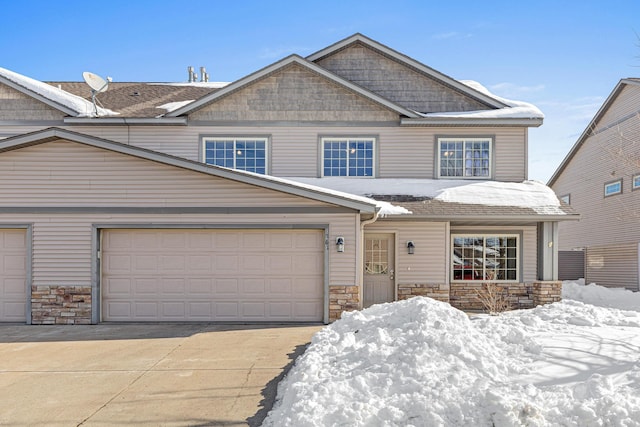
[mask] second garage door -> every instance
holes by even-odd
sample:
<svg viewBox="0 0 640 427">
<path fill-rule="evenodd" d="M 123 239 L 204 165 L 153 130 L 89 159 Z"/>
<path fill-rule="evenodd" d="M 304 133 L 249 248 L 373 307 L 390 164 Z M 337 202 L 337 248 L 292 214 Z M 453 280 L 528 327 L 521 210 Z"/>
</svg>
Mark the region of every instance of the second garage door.
<svg viewBox="0 0 640 427">
<path fill-rule="evenodd" d="M 27 299 L 26 284 L 27 259 L 26 242 L 26 234 L 24 230 L 14 229 L 0 229 L 0 322 L 25 322 L 26 318 L 26 303 Z"/>
<path fill-rule="evenodd" d="M 324 301 L 324 239 L 322 230 L 201 230 L 179 229 L 145 230 L 120 229 L 102 231 L 102 321 L 323 321 Z"/>
</svg>

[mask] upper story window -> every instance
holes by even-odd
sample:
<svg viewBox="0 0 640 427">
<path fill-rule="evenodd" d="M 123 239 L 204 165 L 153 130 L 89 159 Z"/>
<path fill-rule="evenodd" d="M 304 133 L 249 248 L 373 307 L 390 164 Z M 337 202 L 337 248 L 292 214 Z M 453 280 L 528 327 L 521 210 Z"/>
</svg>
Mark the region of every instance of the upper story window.
<svg viewBox="0 0 640 427">
<path fill-rule="evenodd" d="M 267 144 L 267 138 L 243 137 L 208 137 L 203 139 L 203 152 L 204 162 L 208 164 L 263 174 L 267 174 L 267 154 L 266 150 Z"/>
<path fill-rule="evenodd" d="M 322 175 L 326 177 L 333 176 L 360 177 L 373 177 L 375 172 L 374 169 L 374 162 L 375 138 L 321 138 L 322 154 Z"/>
<path fill-rule="evenodd" d="M 506 234 L 493 235 L 475 234 L 470 235 L 452 234 L 452 250 L 451 265 L 453 281 L 519 281 L 519 236 Z"/>
<path fill-rule="evenodd" d="M 622 193 L 622 179 L 618 179 L 618 180 L 610 182 L 605 184 L 604 189 L 604 197 L 606 197 Z"/>
<path fill-rule="evenodd" d="M 640 174 L 637 174 L 632 177 L 632 190 L 635 190 L 640 189 Z"/>
<path fill-rule="evenodd" d="M 567 194 L 562 196 L 561 195 L 560 200 L 563 202 L 567 204 L 570 204 L 570 194 Z"/>
<path fill-rule="evenodd" d="M 492 142 L 491 138 L 438 138 L 438 177 L 442 178 L 481 179 L 489 179 L 491 176 L 492 160 Z"/>
</svg>

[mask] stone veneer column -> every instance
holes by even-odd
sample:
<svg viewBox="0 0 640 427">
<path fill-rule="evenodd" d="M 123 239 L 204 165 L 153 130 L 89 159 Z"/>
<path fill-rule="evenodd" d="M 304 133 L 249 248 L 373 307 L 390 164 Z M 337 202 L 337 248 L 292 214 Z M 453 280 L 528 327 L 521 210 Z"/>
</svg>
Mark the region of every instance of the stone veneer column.
<svg viewBox="0 0 640 427">
<path fill-rule="evenodd" d="M 91 286 L 32 285 L 31 290 L 31 323 L 35 325 L 44 325 L 63 324 L 67 325 L 82 324 L 91 324 Z"/>
<path fill-rule="evenodd" d="M 339 320 L 343 312 L 356 310 L 360 308 L 360 294 L 358 286 L 348 285 L 329 285 L 329 322 Z"/>
<path fill-rule="evenodd" d="M 560 301 L 562 298 L 561 294 L 562 290 L 562 281 L 539 281 L 533 283 L 533 298 L 534 306 L 547 304 Z"/>
</svg>

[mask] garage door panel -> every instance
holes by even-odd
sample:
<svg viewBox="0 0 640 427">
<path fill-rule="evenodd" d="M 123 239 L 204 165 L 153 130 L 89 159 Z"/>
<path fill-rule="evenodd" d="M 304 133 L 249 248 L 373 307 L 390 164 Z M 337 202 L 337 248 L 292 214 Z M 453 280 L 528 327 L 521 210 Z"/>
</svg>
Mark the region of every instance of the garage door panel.
<svg viewBox="0 0 640 427">
<path fill-rule="evenodd" d="M 102 291 L 103 299 L 103 320 L 163 321 L 321 321 L 323 317 L 323 298 L 324 242 L 322 230 L 108 230 L 103 233 Z M 118 242 L 115 247 L 110 246 L 110 242 Z M 121 239 L 120 234 L 129 236 Z"/>
<path fill-rule="evenodd" d="M 0 229 L 0 322 L 26 322 L 27 283 L 26 281 L 27 275 L 27 258 L 26 254 L 27 242 L 25 230 L 11 229 Z"/>
</svg>

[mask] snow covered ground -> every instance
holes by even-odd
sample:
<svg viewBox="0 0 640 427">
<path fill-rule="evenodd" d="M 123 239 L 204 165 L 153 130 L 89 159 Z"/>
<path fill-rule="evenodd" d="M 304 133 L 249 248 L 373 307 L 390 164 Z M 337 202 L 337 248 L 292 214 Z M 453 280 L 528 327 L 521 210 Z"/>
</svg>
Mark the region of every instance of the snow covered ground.
<svg viewBox="0 0 640 427">
<path fill-rule="evenodd" d="M 447 304 L 423 298 L 378 305 L 359 312 L 348 313 L 316 334 L 307 350 L 280 384 L 276 403 L 263 425 L 268 426 L 633 426 L 640 426 L 640 294 L 565 281 L 562 302 L 527 310 L 512 311 L 498 316 L 469 316 Z"/>
</svg>

